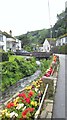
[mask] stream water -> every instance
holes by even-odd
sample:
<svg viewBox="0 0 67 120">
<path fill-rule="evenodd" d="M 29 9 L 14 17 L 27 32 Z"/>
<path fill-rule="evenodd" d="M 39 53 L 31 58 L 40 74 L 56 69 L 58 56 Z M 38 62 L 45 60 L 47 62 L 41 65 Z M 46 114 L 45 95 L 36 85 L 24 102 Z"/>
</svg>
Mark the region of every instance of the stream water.
<svg viewBox="0 0 67 120">
<path fill-rule="evenodd" d="M 0 94 L 0 105 L 1 105 L 9 99 L 16 93 L 20 90 L 24 88 L 24 87 L 28 85 L 34 80 L 36 80 L 36 78 L 38 78 L 41 73 L 40 69 L 39 71 L 38 69 L 34 74 L 28 77 L 26 77 L 20 80 L 14 85 L 10 86 L 4 93 Z"/>
</svg>

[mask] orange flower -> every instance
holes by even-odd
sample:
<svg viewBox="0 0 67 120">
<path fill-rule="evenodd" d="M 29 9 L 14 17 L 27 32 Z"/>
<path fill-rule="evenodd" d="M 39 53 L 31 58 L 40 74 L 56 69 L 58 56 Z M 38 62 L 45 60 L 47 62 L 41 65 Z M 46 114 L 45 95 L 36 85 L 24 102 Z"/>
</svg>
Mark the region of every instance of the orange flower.
<svg viewBox="0 0 67 120">
<path fill-rule="evenodd" d="M 9 108 L 13 107 L 15 105 L 13 104 L 15 103 L 12 102 L 8 103 L 6 107 Z"/>
<path fill-rule="evenodd" d="M 30 89 L 28 96 L 31 97 L 34 95 L 34 92 L 31 90 Z"/>
<path fill-rule="evenodd" d="M 55 63 L 57 58 L 55 54 L 53 57 L 53 60 Z"/>
</svg>

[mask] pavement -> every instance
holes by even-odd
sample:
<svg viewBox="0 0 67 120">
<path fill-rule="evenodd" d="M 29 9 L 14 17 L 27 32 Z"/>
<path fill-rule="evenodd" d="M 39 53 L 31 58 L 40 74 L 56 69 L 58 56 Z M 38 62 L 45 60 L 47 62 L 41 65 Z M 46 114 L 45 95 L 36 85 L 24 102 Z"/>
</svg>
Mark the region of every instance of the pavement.
<svg viewBox="0 0 67 120">
<path fill-rule="evenodd" d="M 53 114 L 52 118 L 67 118 L 67 109 L 65 111 L 65 108 L 67 108 L 67 105 L 66 106 L 65 101 L 67 98 L 67 88 L 64 86 L 67 85 L 67 81 L 66 78 L 67 80 L 67 75 L 66 71 L 67 67 L 66 68 L 67 64 L 66 62 L 67 60 L 67 55 L 59 55 L 60 63 L 60 67 L 58 75 L 57 87 L 56 90 L 55 97 L 53 110 Z"/>
</svg>

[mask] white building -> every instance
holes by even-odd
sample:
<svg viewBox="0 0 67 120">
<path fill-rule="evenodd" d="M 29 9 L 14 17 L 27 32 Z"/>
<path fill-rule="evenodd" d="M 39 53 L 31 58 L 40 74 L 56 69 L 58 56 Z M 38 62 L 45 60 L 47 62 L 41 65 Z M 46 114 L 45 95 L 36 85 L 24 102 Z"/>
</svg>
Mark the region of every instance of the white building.
<svg viewBox="0 0 67 120">
<path fill-rule="evenodd" d="M 57 39 L 56 44 L 56 46 L 61 46 L 65 44 L 67 44 L 67 34 L 65 35 L 64 35 Z"/>
<path fill-rule="evenodd" d="M 50 44 L 46 38 L 43 44 L 43 52 L 49 52 L 50 50 Z"/>
<path fill-rule="evenodd" d="M 2 34 L 2 31 L 0 31 L 0 49 L 2 49 L 6 51 L 6 36 Z"/>
<path fill-rule="evenodd" d="M 43 47 L 39 47 L 40 52 L 50 52 L 51 48 L 55 46 L 56 46 L 56 42 L 54 38 L 46 38 L 43 44 Z"/>
<path fill-rule="evenodd" d="M 22 50 L 21 49 L 21 41 L 17 39 L 14 37 L 12 37 L 12 32 L 10 30 L 10 34 L 9 34 L 5 32 L 0 31 L 0 49 L 3 49 L 5 52 L 11 49 L 12 51 L 16 51 L 16 49 Z"/>
</svg>

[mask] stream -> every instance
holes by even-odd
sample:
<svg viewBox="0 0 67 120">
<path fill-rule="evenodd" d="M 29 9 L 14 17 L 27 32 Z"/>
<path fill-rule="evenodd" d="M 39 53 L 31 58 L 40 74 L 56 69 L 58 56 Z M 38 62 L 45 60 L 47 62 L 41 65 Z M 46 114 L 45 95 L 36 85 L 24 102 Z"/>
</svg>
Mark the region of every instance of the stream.
<svg viewBox="0 0 67 120">
<path fill-rule="evenodd" d="M 34 74 L 28 77 L 26 77 L 20 80 L 15 84 L 9 87 L 4 93 L 0 94 L 0 105 L 1 105 L 8 100 L 15 94 L 26 86 L 30 84 L 32 81 L 37 79 L 41 73 L 41 70 L 37 70 Z"/>
</svg>

